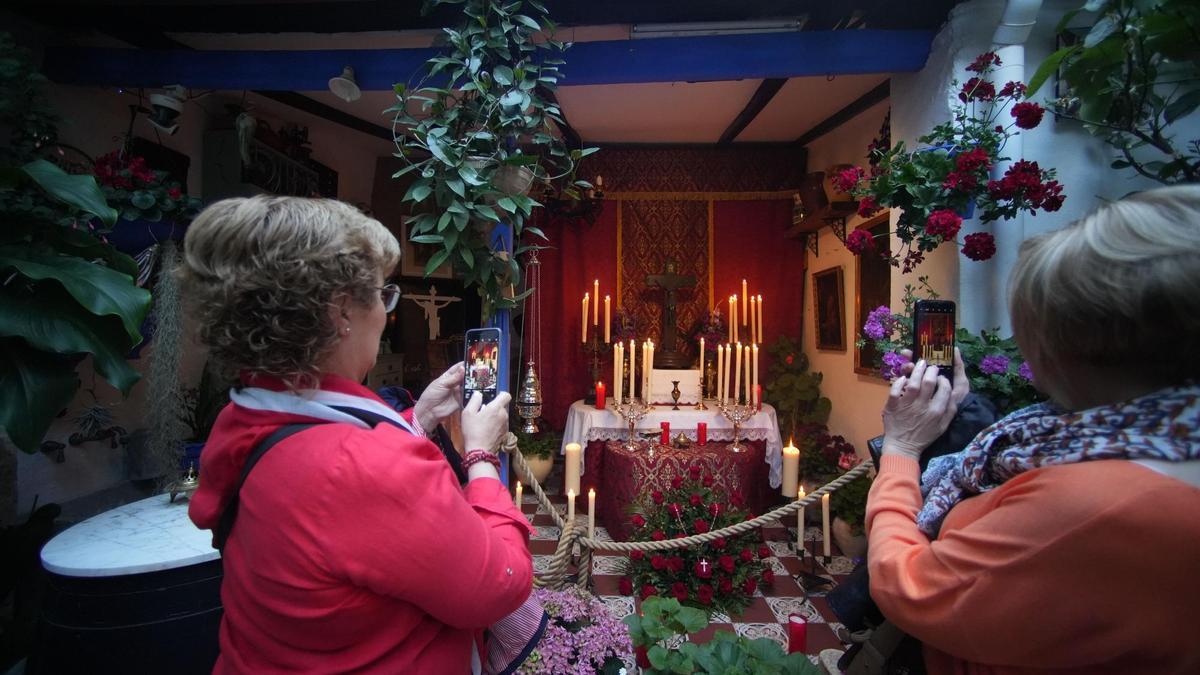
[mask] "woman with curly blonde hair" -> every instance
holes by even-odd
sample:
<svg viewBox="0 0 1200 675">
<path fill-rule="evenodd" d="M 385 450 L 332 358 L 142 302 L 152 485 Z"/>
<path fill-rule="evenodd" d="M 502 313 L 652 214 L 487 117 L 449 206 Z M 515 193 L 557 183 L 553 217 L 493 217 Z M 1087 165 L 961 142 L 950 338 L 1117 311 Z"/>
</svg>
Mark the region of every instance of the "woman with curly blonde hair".
<svg viewBox="0 0 1200 675">
<path fill-rule="evenodd" d="M 482 629 L 520 607 L 531 591 L 532 568 L 527 546 L 529 526 L 499 479 L 496 451 L 507 428 L 507 393 L 483 407 L 477 393 L 463 409 L 461 363 L 430 384 L 413 409 L 400 415 L 360 383 L 374 364 L 382 331 L 399 298 L 399 288 L 383 283 L 401 255 L 396 241 L 381 224 L 345 204 L 330 200 L 262 196 L 222 200 L 203 210 L 187 232 L 182 282 L 211 359 L 241 380 L 214 427 L 201 458 L 200 486 L 190 502 L 189 515 L 200 528 L 212 529 L 223 554 L 221 653 L 214 672 L 479 672 Z M 449 416 L 461 414 L 468 484 L 462 489 L 443 454 L 424 434 Z"/>
</svg>

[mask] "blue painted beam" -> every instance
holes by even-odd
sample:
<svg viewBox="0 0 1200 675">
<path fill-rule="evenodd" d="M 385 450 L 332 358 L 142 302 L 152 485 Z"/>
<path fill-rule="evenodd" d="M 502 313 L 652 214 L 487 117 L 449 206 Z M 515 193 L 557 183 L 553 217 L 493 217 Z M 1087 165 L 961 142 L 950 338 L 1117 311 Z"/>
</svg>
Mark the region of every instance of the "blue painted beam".
<svg viewBox="0 0 1200 675">
<path fill-rule="evenodd" d="M 562 86 L 692 81 L 719 81 L 847 74 L 914 72 L 924 67 L 934 33 L 927 31 L 852 30 L 629 40 L 578 43 L 566 52 Z M 407 81 L 437 49 L 264 51 L 59 48 L 46 50 L 44 73 L 54 81 L 66 84 L 148 87 L 179 83 L 196 89 L 306 91 L 327 89 L 327 80 L 348 64 L 354 67 L 360 87 L 365 90 L 390 90 L 395 82 Z"/>
</svg>

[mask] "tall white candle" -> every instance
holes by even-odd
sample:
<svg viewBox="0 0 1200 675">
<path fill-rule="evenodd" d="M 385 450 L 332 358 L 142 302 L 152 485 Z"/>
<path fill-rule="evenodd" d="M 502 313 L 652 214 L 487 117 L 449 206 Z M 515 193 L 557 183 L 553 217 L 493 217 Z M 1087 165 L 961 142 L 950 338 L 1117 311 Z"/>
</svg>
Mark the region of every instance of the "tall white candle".
<svg viewBox="0 0 1200 675">
<path fill-rule="evenodd" d="M 588 325 L 588 316 L 589 296 L 586 292 L 583 297 L 582 304 L 582 342 L 587 343 Z"/>
<path fill-rule="evenodd" d="M 614 401 L 618 404 L 620 403 L 621 378 L 620 373 L 620 344 L 617 343 L 613 345 L 613 378 L 612 376 Z"/>
<path fill-rule="evenodd" d="M 596 497 L 595 489 L 590 488 L 588 494 L 588 525 L 587 536 L 590 538 L 594 538 L 595 534 L 595 513 L 596 509 L 595 505 Z"/>
<path fill-rule="evenodd" d="M 732 335 L 731 342 L 737 343 L 739 340 L 738 311 L 738 298 L 736 294 L 732 296 L 732 309 L 730 317 L 730 321 L 732 326 Z"/>
<path fill-rule="evenodd" d="M 578 443 L 567 443 L 564 454 L 564 487 L 568 490 L 579 491 L 580 481 L 580 469 L 581 445 Z"/>
<path fill-rule="evenodd" d="M 654 366 L 654 354 L 656 346 L 654 342 L 651 340 L 648 360 L 647 375 L 647 391 L 653 392 L 651 391 L 652 387 Z"/>
<path fill-rule="evenodd" d="M 604 339 L 605 343 L 610 343 L 611 323 L 610 296 L 605 294 L 604 302 L 605 306 L 604 327 Z"/>
<path fill-rule="evenodd" d="M 592 321 L 593 325 L 598 325 L 599 302 L 600 298 L 598 290 L 598 278 L 594 282 L 593 293 L 594 303 L 592 311 Z"/>
<path fill-rule="evenodd" d="M 741 322 L 743 325 L 748 323 L 747 317 L 748 303 L 747 280 L 743 278 L 742 283 L 742 294 L 741 292 L 742 309 Z"/>
<path fill-rule="evenodd" d="M 756 298 L 752 295 L 749 299 L 750 306 L 749 315 L 751 338 L 751 343 L 755 345 L 758 341 L 756 314 Z"/>
<path fill-rule="evenodd" d="M 567 521 L 573 521 L 575 517 L 575 496 L 576 494 L 574 490 L 568 490 L 567 493 L 568 500 L 567 504 L 568 508 L 567 515 Z"/>
<path fill-rule="evenodd" d="M 735 373 L 734 386 L 732 398 L 735 405 L 739 403 L 742 386 L 742 380 L 741 376 L 742 372 L 743 352 L 743 348 L 740 342 L 736 344 L 735 361 Z"/>
<path fill-rule="evenodd" d="M 727 342 L 734 342 L 734 326 L 735 322 L 734 317 L 734 299 L 732 295 L 727 300 L 728 308 Z"/>
<path fill-rule="evenodd" d="M 744 349 L 744 358 L 746 371 L 744 395 L 747 405 L 752 404 L 752 396 L 753 394 L 751 386 L 751 345 L 746 345 Z"/>
<path fill-rule="evenodd" d="M 781 492 L 785 497 L 795 493 L 798 487 L 799 473 L 799 449 L 793 445 L 790 439 L 788 445 L 783 448 L 782 467 L 782 483 Z"/>
<path fill-rule="evenodd" d="M 758 324 L 757 329 L 760 343 L 765 341 L 763 330 L 763 298 L 761 294 L 757 296 L 757 303 Z"/>
<path fill-rule="evenodd" d="M 519 480 L 516 485 L 514 503 L 515 501 L 515 506 L 519 509 L 521 509 L 523 497 L 523 485 Z"/>
<path fill-rule="evenodd" d="M 702 336 L 700 339 L 699 362 L 699 373 L 702 384 L 704 382 L 705 362 L 705 340 Z M 703 385 L 700 390 L 703 392 Z"/>
<path fill-rule="evenodd" d="M 631 402 L 635 400 L 636 396 L 635 381 L 636 361 L 636 357 L 635 341 L 631 339 L 629 343 L 629 353 L 628 357 L 629 369 L 629 389 L 628 396 Z"/>
<path fill-rule="evenodd" d="M 805 514 L 805 507 L 802 506 L 798 511 L 797 524 L 797 552 L 803 556 L 804 546 Z M 798 500 L 805 500 L 806 494 L 803 485 L 800 485 L 798 495 Z"/>
<path fill-rule="evenodd" d="M 830 494 L 828 493 L 822 495 L 822 516 L 823 538 L 823 555 L 827 558 L 831 557 L 830 520 Z"/>
<path fill-rule="evenodd" d="M 759 346 L 756 344 L 752 346 L 752 356 L 751 360 L 752 370 L 752 384 L 750 390 L 750 394 L 753 399 L 752 403 L 756 406 L 761 402 L 758 399 L 758 374 Z"/>
<path fill-rule="evenodd" d="M 732 367 L 732 356 L 733 358 L 732 344 L 727 344 L 725 348 L 725 358 L 723 379 L 724 385 L 724 393 L 726 402 L 730 401 L 730 390 Z"/>
<path fill-rule="evenodd" d="M 718 401 L 723 401 L 723 377 L 724 355 L 724 346 L 719 344 L 717 351 L 717 389 L 715 397 Z"/>
</svg>

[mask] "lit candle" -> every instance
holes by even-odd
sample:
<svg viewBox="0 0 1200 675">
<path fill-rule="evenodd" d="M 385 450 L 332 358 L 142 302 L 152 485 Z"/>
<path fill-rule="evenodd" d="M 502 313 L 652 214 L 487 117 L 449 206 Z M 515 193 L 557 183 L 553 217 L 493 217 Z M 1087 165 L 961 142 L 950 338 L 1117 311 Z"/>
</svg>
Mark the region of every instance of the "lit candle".
<svg viewBox="0 0 1200 675">
<path fill-rule="evenodd" d="M 728 299 L 728 325 L 727 330 L 728 334 L 727 339 L 728 342 L 734 342 L 735 340 L 734 334 L 735 326 L 735 321 L 734 296 L 730 296 Z"/>
<path fill-rule="evenodd" d="M 763 324 L 763 298 L 761 294 L 757 296 L 757 304 L 758 324 L 757 329 L 760 343 L 764 341 Z"/>
<path fill-rule="evenodd" d="M 573 521 L 575 517 L 575 490 L 568 490 L 567 493 L 568 500 L 567 505 L 568 506 L 567 517 L 567 521 Z"/>
<path fill-rule="evenodd" d="M 752 368 L 752 372 L 750 393 L 752 397 L 752 402 L 756 407 L 760 404 L 758 390 L 758 362 L 759 346 L 756 344 L 752 346 L 752 358 L 750 359 Z"/>
<path fill-rule="evenodd" d="M 754 296 L 750 296 L 749 301 L 749 318 L 751 337 L 751 343 L 754 344 L 758 342 L 756 316 L 756 299 Z"/>
<path fill-rule="evenodd" d="M 717 389 L 715 398 L 720 401 L 724 401 L 724 346 L 719 344 L 717 352 Z"/>
<path fill-rule="evenodd" d="M 586 292 L 582 300 L 582 342 L 587 343 L 588 321 L 588 316 L 589 296 Z"/>
<path fill-rule="evenodd" d="M 610 302 L 610 296 L 605 294 L 604 303 L 605 308 L 604 327 L 604 340 L 606 344 L 610 342 L 611 321 Z"/>
<path fill-rule="evenodd" d="M 516 507 L 520 510 L 522 506 L 523 496 L 523 485 L 519 480 L 516 485 L 514 502 Z"/>
<path fill-rule="evenodd" d="M 723 385 L 726 403 L 730 398 L 730 378 L 732 370 L 732 365 L 731 363 L 733 355 L 731 344 L 727 344 L 725 348 L 725 366 L 723 375 L 724 385 Z"/>
<path fill-rule="evenodd" d="M 792 440 L 789 439 L 788 445 L 783 448 L 782 473 L 782 486 L 781 491 L 784 496 L 789 496 L 796 492 L 798 486 L 799 472 L 799 449 L 793 445 Z"/>
<path fill-rule="evenodd" d="M 580 459 L 582 447 L 579 443 L 567 443 L 564 455 L 565 459 L 564 464 L 564 487 L 575 492 L 579 491 L 580 473 Z"/>
<path fill-rule="evenodd" d="M 742 292 L 741 296 L 742 304 L 742 310 L 741 323 L 747 325 L 748 321 L 747 317 L 748 301 L 747 282 L 745 278 L 742 281 Z"/>
<path fill-rule="evenodd" d="M 805 511 L 805 507 L 802 506 L 798 511 L 797 530 L 797 551 L 801 558 L 803 557 L 804 547 Z M 806 498 L 806 494 L 803 485 L 799 485 L 798 500 L 802 500 Z"/>
<path fill-rule="evenodd" d="M 702 336 L 700 339 L 699 362 L 699 371 L 701 382 L 704 383 L 705 361 L 705 340 Z M 701 387 L 701 391 L 703 394 L 703 384 Z M 702 394 L 700 398 L 704 398 Z"/>
<path fill-rule="evenodd" d="M 635 380 L 636 362 L 635 356 L 636 352 L 635 347 L 635 341 L 631 339 L 629 343 L 629 353 L 628 357 L 629 369 L 629 390 L 628 394 L 631 402 L 636 398 Z"/>
<path fill-rule="evenodd" d="M 598 317 L 599 309 L 599 300 L 600 298 L 598 290 L 598 278 L 594 282 L 593 292 L 592 297 L 595 299 L 592 310 L 592 321 L 593 325 L 598 325 L 599 321 Z"/>
<path fill-rule="evenodd" d="M 822 497 L 822 516 L 823 538 L 823 556 L 827 559 L 831 557 L 830 520 L 830 493 L 825 493 Z"/>
<path fill-rule="evenodd" d="M 739 402 L 741 394 L 742 385 L 741 372 L 742 374 L 743 351 L 740 341 L 736 346 L 735 359 L 735 373 L 734 386 L 732 398 L 735 405 Z"/>
<path fill-rule="evenodd" d="M 594 538 L 595 534 L 595 504 L 596 494 L 594 489 L 590 487 L 588 494 L 588 538 Z"/>
<path fill-rule="evenodd" d="M 730 321 L 732 329 L 732 336 L 730 341 L 735 343 L 739 341 L 739 330 L 737 318 L 738 310 L 738 297 L 735 295 L 731 296 L 731 305 L 732 305 L 730 317 Z"/>
</svg>

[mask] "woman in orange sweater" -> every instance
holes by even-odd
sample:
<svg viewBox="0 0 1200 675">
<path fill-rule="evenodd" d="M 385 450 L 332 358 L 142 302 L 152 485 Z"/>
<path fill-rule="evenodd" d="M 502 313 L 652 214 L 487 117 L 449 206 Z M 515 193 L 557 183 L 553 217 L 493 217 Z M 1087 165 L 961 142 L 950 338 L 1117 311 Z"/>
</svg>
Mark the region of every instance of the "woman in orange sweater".
<svg viewBox="0 0 1200 675">
<path fill-rule="evenodd" d="M 1149 191 L 1109 205 L 1062 230 L 1027 240 L 1011 276 L 1009 301 L 1015 336 L 1049 402 L 1018 411 L 980 433 L 962 452 L 932 460 L 923 477 L 918 470 L 919 453 L 946 429 L 968 387 L 959 358 L 953 384 L 922 362 L 893 382 L 884 412 L 885 439 L 879 475 L 871 491 L 867 513 L 871 593 L 885 616 L 922 641 L 931 673 L 1015 673 L 1052 671 L 1083 673 L 1198 673 L 1200 664 L 1200 408 L 1200 186 Z"/>
</svg>

